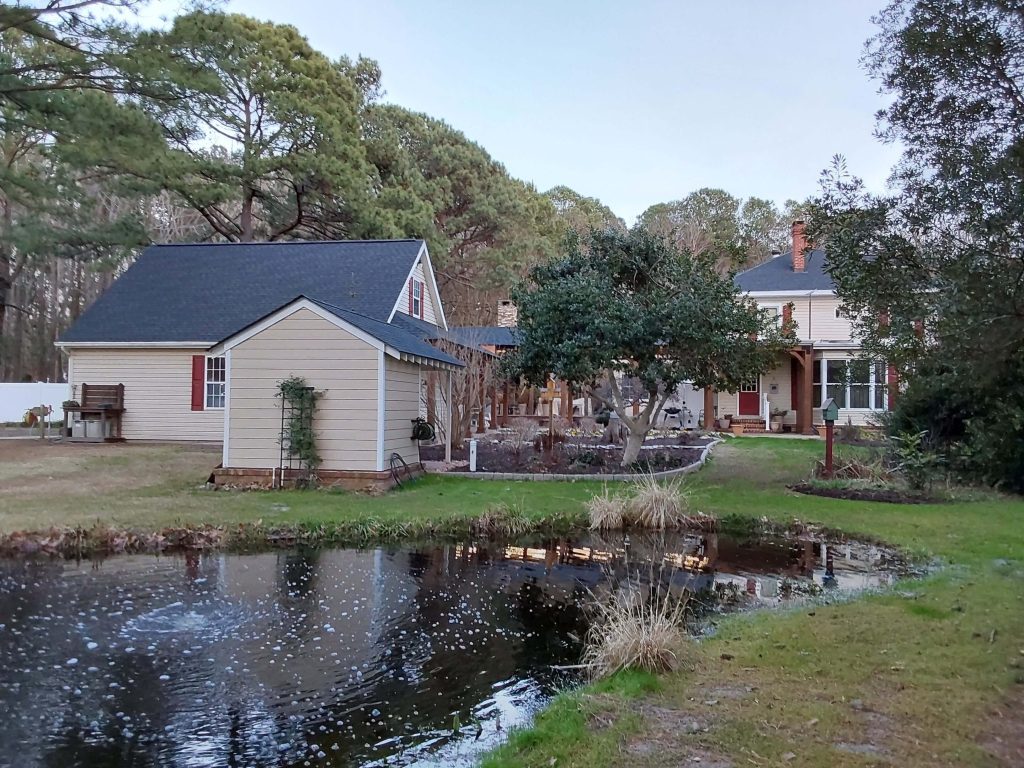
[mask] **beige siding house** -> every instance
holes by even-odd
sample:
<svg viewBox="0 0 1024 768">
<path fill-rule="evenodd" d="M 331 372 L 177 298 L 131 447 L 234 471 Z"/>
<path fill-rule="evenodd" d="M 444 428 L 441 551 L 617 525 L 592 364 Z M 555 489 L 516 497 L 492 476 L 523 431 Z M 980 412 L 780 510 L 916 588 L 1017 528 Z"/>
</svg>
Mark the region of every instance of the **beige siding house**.
<svg viewBox="0 0 1024 768">
<path fill-rule="evenodd" d="M 763 428 L 775 414 L 782 412 L 781 423 L 793 431 L 808 432 L 821 423 L 821 403 L 831 397 L 839 403 L 841 421 L 860 425 L 874 424 L 879 413 L 888 409 L 896 387 L 895 376 L 885 362 L 863 360 L 850 320 L 842 315 L 841 304 L 827 269 L 826 253 L 808 246 L 802 222 L 794 222 L 792 250 L 736 276 L 736 282 L 742 291 L 791 327 L 797 338 L 796 344 L 779 358 L 777 367 L 734 392 L 709 393 L 705 402 L 713 404 L 715 415 L 743 423 L 749 428 Z"/>
<path fill-rule="evenodd" d="M 73 398 L 83 384 L 124 384 L 125 409 L 121 431 L 126 440 L 222 442 L 222 464 L 214 473 L 218 482 L 244 484 L 280 483 L 283 469 L 295 468 L 295 457 L 287 457 L 279 383 L 300 376 L 319 394 L 313 425 L 322 462 L 317 472 L 323 481 L 352 485 L 388 482 L 393 464 L 419 467 L 418 442 L 412 438 L 414 420 L 421 416 L 424 370 L 450 374 L 462 364 L 430 343 L 448 332 L 427 248 L 420 240 L 158 246 L 149 249 L 58 343 L 69 356 L 69 384 Z"/>
</svg>

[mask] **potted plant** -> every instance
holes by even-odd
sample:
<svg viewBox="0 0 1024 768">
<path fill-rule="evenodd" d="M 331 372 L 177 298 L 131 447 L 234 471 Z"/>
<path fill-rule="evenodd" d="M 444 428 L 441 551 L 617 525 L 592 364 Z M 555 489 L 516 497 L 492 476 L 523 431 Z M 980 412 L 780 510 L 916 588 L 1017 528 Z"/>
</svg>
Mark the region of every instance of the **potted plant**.
<svg viewBox="0 0 1024 768">
<path fill-rule="evenodd" d="M 744 432 L 744 425 L 741 423 L 731 423 L 730 428 L 731 432 L 735 435 L 742 435 Z"/>
<path fill-rule="evenodd" d="M 788 412 L 788 409 L 777 408 L 773 408 L 770 413 L 770 427 L 772 432 L 777 433 L 781 433 L 783 430 L 783 421 Z"/>
<path fill-rule="evenodd" d="M 732 418 L 732 414 L 727 414 L 718 419 L 718 428 L 723 431 L 729 431 L 730 429 Z"/>
</svg>

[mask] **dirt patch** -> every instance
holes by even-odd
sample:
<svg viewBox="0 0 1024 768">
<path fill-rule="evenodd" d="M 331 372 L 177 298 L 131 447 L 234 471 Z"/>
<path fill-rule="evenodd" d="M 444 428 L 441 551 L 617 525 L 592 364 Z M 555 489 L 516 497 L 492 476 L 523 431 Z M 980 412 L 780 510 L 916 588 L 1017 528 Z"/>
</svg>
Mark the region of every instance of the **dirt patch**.
<svg viewBox="0 0 1024 768">
<path fill-rule="evenodd" d="M 712 728 L 712 721 L 685 711 L 648 704 L 641 701 L 634 708 L 641 717 L 645 727 L 643 733 L 631 738 L 624 746 L 624 750 L 630 755 L 629 766 L 699 765 L 703 768 L 735 768 L 735 763 L 703 743 L 703 738 Z"/>
<path fill-rule="evenodd" d="M 979 738 L 979 745 L 1005 768 L 1018 768 L 1024 765 L 1024 684 L 1018 684 L 1003 705 L 993 711 L 988 720 L 988 731 Z"/>
<path fill-rule="evenodd" d="M 853 488 L 840 488 L 816 486 L 806 483 L 801 483 L 788 486 L 791 490 L 800 493 L 810 495 L 849 500 L 879 502 L 898 504 L 926 504 L 941 503 L 941 499 L 907 493 L 893 489 Z"/>
<path fill-rule="evenodd" d="M 482 472 L 546 474 L 611 474 L 627 472 L 657 472 L 681 468 L 695 463 L 700 457 L 705 444 L 682 444 L 671 439 L 660 439 L 646 443 L 637 462 L 628 469 L 621 467 L 623 448 L 616 446 L 602 446 L 593 441 L 586 442 L 556 443 L 551 450 L 531 444 L 517 448 L 511 444 L 495 441 L 479 441 L 477 453 L 477 470 Z M 420 448 L 421 459 L 425 461 L 444 461 L 445 446 L 429 446 Z M 469 454 L 468 446 L 452 450 L 452 463 L 468 462 Z"/>
</svg>

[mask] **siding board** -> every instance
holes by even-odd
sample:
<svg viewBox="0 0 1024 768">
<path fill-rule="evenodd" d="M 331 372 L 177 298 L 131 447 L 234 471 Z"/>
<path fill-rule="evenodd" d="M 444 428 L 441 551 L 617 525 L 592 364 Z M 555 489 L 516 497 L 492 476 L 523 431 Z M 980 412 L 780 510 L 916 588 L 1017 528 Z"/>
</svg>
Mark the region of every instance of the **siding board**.
<svg viewBox="0 0 1024 768">
<path fill-rule="evenodd" d="M 220 409 L 193 411 L 191 401 L 193 349 L 110 349 L 70 349 L 69 381 L 75 400 L 80 398 L 82 384 L 125 384 L 125 411 L 122 422 L 123 434 L 129 440 L 197 441 L 222 442 L 224 411 Z"/>
<path fill-rule="evenodd" d="M 377 442 L 377 349 L 307 310 L 299 310 L 232 349 L 229 447 L 228 466 L 242 468 L 265 468 L 278 465 L 280 456 L 281 401 L 277 396 L 278 382 L 295 375 L 302 376 L 321 393 L 314 422 L 323 469 L 352 470 L 375 470 Z"/>
</svg>

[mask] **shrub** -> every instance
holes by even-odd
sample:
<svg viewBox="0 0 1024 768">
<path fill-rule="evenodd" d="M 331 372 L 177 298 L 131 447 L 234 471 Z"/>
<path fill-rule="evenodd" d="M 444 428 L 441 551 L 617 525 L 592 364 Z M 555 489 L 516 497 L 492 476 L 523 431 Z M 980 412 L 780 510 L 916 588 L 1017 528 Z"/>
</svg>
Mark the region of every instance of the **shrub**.
<svg viewBox="0 0 1024 768">
<path fill-rule="evenodd" d="M 904 478 L 911 489 L 919 491 L 928 490 L 939 473 L 944 460 L 940 454 L 929 449 L 925 442 L 928 432 L 917 432 L 890 436 L 891 443 L 897 470 Z"/>
<path fill-rule="evenodd" d="M 689 494 L 679 477 L 660 482 L 651 474 L 645 474 L 640 476 L 636 484 L 636 492 L 628 504 L 628 512 L 629 522 L 638 527 L 662 530 L 668 528 L 681 526 L 686 522 L 689 505 Z"/>
<path fill-rule="evenodd" d="M 591 530 L 618 530 L 623 529 L 627 506 L 627 501 L 623 497 L 610 495 L 606 486 L 601 494 L 592 497 L 587 504 L 587 508 Z"/>
<path fill-rule="evenodd" d="M 919 366 L 905 391 L 901 392 L 885 424 L 890 437 L 926 433 L 922 446 L 942 457 L 943 469 L 962 481 L 998 486 L 1020 493 L 1024 492 L 1024 389 L 1018 384 L 1024 377 L 1024 356 L 1018 355 L 1018 362 L 998 376 L 981 376 L 977 370 L 946 360 L 942 364 L 928 363 Z"/>
<path fill-rule="evenodd" d="M 685 633 L 684 619 L 688 598 L 687 593 L 677 597 L 645 589 L 637 579 L 603 599 L 595 598 L 594 618 L 586 638 L 583 661 L 593 679 L 605 678 L 627 668 L 655 673 L 669 672 L 691 663 L 690 654 L 694 654 L 694 646 Z"/>
<path fill-rule="evenodd" d="M 508 429 L 513 452 L 518 456 L 526 445 L 532 444 L 539 432 L 539 426 L 532 419 L 521 417 L 512 419 Z"/>
</svg>

